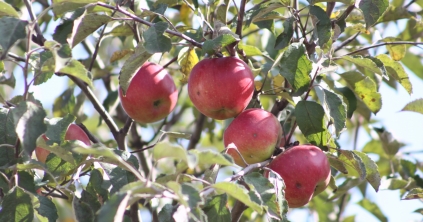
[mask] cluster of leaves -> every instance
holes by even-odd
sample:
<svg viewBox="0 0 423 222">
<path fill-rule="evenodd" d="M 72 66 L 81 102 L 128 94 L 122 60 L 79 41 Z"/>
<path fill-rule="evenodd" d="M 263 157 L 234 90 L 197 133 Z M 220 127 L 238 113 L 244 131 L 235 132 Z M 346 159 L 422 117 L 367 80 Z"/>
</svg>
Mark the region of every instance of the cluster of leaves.
<svg viewBox="0 0 423 222">
<path fill-rule="evenodd" d="M 125 92 L 134 74 L 144 62 L 159 55 L 160 63 L 168 62 L 167 67 L 183 90 L 192 67 L 203 57 L 238 55 L 249 64 L 255 75 L 256 91 L 250 105 L 269 110 L 278 117 L 284 129 L 287 142 L 293 137 L 303 143 L 312 143 L 325 151 L 333 169 L 330 188 L 312 200 L 308 207 L 317 212 L 321 221 L 332 221 L 330 211 L 342 216 L 342 208 L 335 208 L 349 198 L 351 188 L 359 187 L 364 197 L 358 204 L 381 220 L 386 221 L 378 206 L 366 198 L 366 188 L 369 184 L 375 189 L 400 189 L 403 199 L 419 199 L 423 197 L 423 180 L 419 177 L 420 165 L 402 157 L 398 152 L 404 145 L 384 129 L 371 127 L 373 117 L 382 107 L 382 95 L 378 87 L 384 83 L 396 88 L 399 83 L 410 95 L 413 89 L 404 65 L 422 79 L 420 57 L 412 52 L 415 41 L 423 30 L 419 25 L 418 13 L 411 12 L 403 0 L 363 0 L 359 2 L 344 0 L 335 1 L 313 0 L 306 2 L 270 0 L 261 2 L 241 0 L 238 6 L 228 0 L 200 3 L 196 0 L 181 1 L 177 0 L 102 2 L 88 0 L 53 0 L 51 5 L 46 1 L 35 1 L 39 9 L 35 14 L 30 1 L 0 0 L 0 84 L 23 89 L 23 94 L 14 97 L 6 90 L 0 90 L 0 170 L 1 221 L 31 221 L 36 217 L 42 221 L 54 221 L 65 216 L 60 209 L 70 207 L 77 221 L 121 221 L 127 218 L 137 222 L 139 207 L 147 209 L 153 221 L 223 221 L 238 220 L 242 216 L 246 221 L 268 216 L 271 220 L 286 220 L 287 206 L 283 193 L 283 183 L 280 177 L 265 178 L 262 173 L 267 162 L 250 165 L 222 180 L 217 177 L 232 168 L 233 160 L 223 152 L 221 133 L 228 122 L 212 120 L 201 116 L 188 100 L 186 93 L 180 93 L 178 105 L 174 112 L 162 122 L 146 125 L 134 124 L 118 104 L 117 85 Z M 55 100 L 50 115 L 38 98 L 34 98 L 31 88 L 52 80 L 53 75 L 69 78 L 72 83 Z M 363 127 L 369 135 L 379 135 L 361 149 L 347 150 L 338 146 L 337 141 L 342 132 Z M 377 25 L 388 25 L 406 18 L 406 27 L 397 37 L 384 37 L 378 45 L 371 42 Z M 65 141 L 65 133 L 72 121 L 90 126 L 87 131 L 94 145 L 87 146 L 78 141 Z M 101 104 L 92 90 L 94 83 L 102 80 L 107 90 L 106 98 Z M 100 114 L 98 125 L 82 111 L 87 99 Z M 36 146 L 51 151 L 45 164 L 32 158 Z M 423 113 L 423 98 L 405 105 L 402 110 Z M 101 139 L 97 128 L 106 125 L 114 138 Z M 24 86 L 16 86 L 16 73 L 23 73 Z M 137 133 L 141 130 L 153 132 L 151 138 Z M 77 57 L 80 50 L 90 55 L 86 59 Z M 29 20 L 21 20 L 23 11 L 29 11 Z M 376 154 L 379 160 L 373 161 L 368 154 Z M 387 52 L 372 51 L 385 47 Z M 53 29 L 51 40 L 45 37 Z M 44 133 L 49 141 L 41 139 Z"/>
</svg>

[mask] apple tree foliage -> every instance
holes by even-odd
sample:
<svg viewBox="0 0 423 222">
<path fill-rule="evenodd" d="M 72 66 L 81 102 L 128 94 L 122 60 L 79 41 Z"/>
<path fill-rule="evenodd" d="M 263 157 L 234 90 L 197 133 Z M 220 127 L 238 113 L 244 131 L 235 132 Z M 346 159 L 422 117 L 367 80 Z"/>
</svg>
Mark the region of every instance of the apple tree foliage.
<svg viewBox="0 0 423 222">
<path fill-rule="evenodd" d="M 401 0 L 310 0 L 306 1 L 274 0 L 203 0 L 124 0 L 120 1 L 72 0 L 0 0 L 0 184 L 0 221 L 54 221 L 72 218 L 78 221 L 139 221 L 139 212 L 155 221 L 254 221 L 263 218 L 273 221 L 286 221 L 289 210 L 285 201 L 281 177 L 265 178 L 262 171 L 270 161 L 250 165 L 243 169 L 235 167 L 232 158 L 225 153 L 221 134 L 230 121 L 217 121 L 203 116 L 194 108 L 187 95 L 186 84 L 191 68 L 205 57 L 238 56 L 249 64 L 255 75 L 255 93 L 248 107 L 262 107 L 278 117 L 283 127 L 287 141 L 313 144 L 325 151 L 332 167 L 332 181 L 326 191 L 312 199 L 306 208 L 317 214 L 320 221 L 354 221 L 354 215 L 346 215 L 343 211 L 345 204 L 357 204 L 382 221 L 387 220 L 377 205 L 366 197 L 366 187 L 371 186 L 376 193 L 379 189 L 400 190 L 403 200 L 423 198 L 423 184 L 419 162 L 405 159 L 399 152 L 404 145 L 383 128 L 372 127 L 378 112 L 383 108 L 380 84 L 386 84 L 393 88 L 402 87 L 410 94 L 414 91 L 408 75 L 415 75 L 423 79 L 421 62 L 422 2 Z M 148 59 L 168 68 L 181 92 L 176 109 L 163 121 L 144 125 L 133 122 L 119 105 L 117 86 L 126 91 L 135 72 Z M 47 91 L 56 97 L 51 106 L 42 105 L 41 99 L 34 96 L 33 89 L 60 78 L 66 79 L 69 85 L 61 91 Z M 337 142 L 341 134 L 360 129 L 376 136 L 363 147 L 343 148 Z M 89 147 L 78 141 L 64 141 L 65 130 L 73 122 L 80 124 L 89 135 L 93 143 Z M 411 111 L 423 114 L 423 98 L 408 103 L 405 107 L 398 107 L 398 111 Z M 45 164 L 35 160 L 33 152 L 37 145 L 51 151 Z M 351 189 L 355 187 L 362 191 L 360 203 L 350 203 Z M 388 32 L 392 25 L 406 26 L 397 33 Z M 375 40 L 375 32 L 387 37 Z M 49 141 L 40 140 L 42 134 L 48 135 Z"/>
</svg>

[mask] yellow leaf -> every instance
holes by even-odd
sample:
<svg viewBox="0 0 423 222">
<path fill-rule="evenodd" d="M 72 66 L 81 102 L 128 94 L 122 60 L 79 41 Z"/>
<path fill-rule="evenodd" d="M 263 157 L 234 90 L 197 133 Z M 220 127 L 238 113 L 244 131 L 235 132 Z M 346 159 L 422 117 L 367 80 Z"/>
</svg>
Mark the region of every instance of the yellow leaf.
<svg viewBox="0 0 423 222">
<path fill-rule="evenodd" d="M 130 55 L 134 53 L 135 52 L 131 49 L 125 49 L 123 50 L 114 52 L 110 59 L 110 63 L 112 63 L 121 59 L 128 55 Z"/>
<path fill-rule="evenodd" d="M 180 10 L 180 14 L 181 20 L 184 24 L 189 25 L 191 24 L 190 20 L 191 10 L 186 4 L 182 4 Z"/>
<path fill-rule="evenodd" d="M 274 77 L 272 81 L 273 90 L 275 93 L 279 93 L 283 91 L 285 78 L 281 75 L 278 75 Z"/>
<path fill-rule="evenodd" d="M 259 91 L 262 89 L 263 83 L 260 81 L 254 81 L 255 88 L 258 92 Z"/>
<path fill-rule="evenodd" d="M 405 57 L 406 51 L 406 46 L 401 44 L 395 45 L 391 44 L 393 45 L 386 45 L 386 47 L 393 60 L 398 61 Z M 383 39 L 382 40 L 382 41 L 388 43 L 397 41 L 401 41 L 401 39 L 393 37 L 387 37 Z"/>
<path fill-rule="evenodd" d="M 199 60 L 194 48 L 186 47 L 180 50 L 178 57 L 178 63 L 181 67 L 181 72 L 184 74 L 182 79 L 180 81 L 183 83 L 187 83 L 189 75 L 192 69 L 199 61 Z"/>
</svg>

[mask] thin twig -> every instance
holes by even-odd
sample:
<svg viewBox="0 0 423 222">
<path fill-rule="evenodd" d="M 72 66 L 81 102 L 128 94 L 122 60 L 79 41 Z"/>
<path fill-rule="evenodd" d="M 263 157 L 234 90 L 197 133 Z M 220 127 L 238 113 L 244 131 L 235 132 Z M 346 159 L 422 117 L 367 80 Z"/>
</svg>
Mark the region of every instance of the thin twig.
<svg viewBox="0 0 423 222">
<path fill-rule="evenodd" d="M 129 12 L 119 7 L 115 7 L 101 2 L 98 2 L 97 5 L 103 7 L 108 8 L 114 10 L 116 10 L 125 15 L 142 24 L 149 26 L 153 26 L 155 24 L 154 23 L 144 20 Z M 195 46 L 199 48 L 202 48 L 202 44 L 198 42 L 184 34 L 173 30 L 167 29 L 166 28 L 165 32 L 170 34 L 181 38 L 184 39 L 189 42 Z"/>
<path fill-rule="evenodd" d="M 358 32 L 344 41 L 338 46 L 334 49 L 334 52 L 338 51 L 344 47 L 345 46 L 349 44 L 357 38 L 361 33 L 360 31 Z"/>
<path fill-rule="evenodd" d="M 403 41 L 397 41 L 395 42 L 385 42 L 369 46 L 365 47 L 362 48 L 346 54 L 342 56 L 345 56 L 355 54 L 359 52 L 366 51 L 366 50 L 382 46 L 389 45 L 412 45 L 416 46 L 419 45 L 423 45 L 423 42 L 419 42 Z M 340 57 L 336 57 L 338 58 L 333 58 L 336 59 L 340 59 Z"/>
<path fill-rule="evenodd" d="M 236 31 L 235 33 L 239 36 L 240 39 L 242 39 L 242 34 L 243 20 L 245 12 L 246 2 L 248 1 L 244 0 L 241 0 L 240 7 L 238 15 L 238 17 Z"/>
<path fill-rule="evenodd" d="M 198 142 L 199 142 L 204 123 L 205 123 L 206 117 L 205 115 L 200 113 L 200 115 L 197 120 L 196 123 L 195 129 L 193 133 L 187 149 L 194 149 Z"/>
<path fill-rule="evenodd" d="M 34 24 L 34 29 L 37 35 L 37 44 L 43 46 L 45 41 L 46 41 L 41 31 L 37 21 L 36 16 L 32 8 L 32 5 L 30 1 L 28 0 L 24 0 L 24 2 L 28 11 L 29 17 L 30 15 L 31 20 Z"/>
</svg>

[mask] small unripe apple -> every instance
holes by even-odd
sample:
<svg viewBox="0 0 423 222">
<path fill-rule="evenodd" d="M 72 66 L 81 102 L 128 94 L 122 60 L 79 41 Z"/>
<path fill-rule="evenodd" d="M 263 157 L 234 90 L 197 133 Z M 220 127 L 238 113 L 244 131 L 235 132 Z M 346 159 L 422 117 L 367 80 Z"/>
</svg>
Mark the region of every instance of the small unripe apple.
<svg viewBox="0 0 423 222">
<path fill-rule="evenodd" d="M 188 91 L 191 101 L 198 110 L 205 115 L 212 118 L 221 120 L 231 118 L 236 116 L 244 110 L 247 106 L 252 97 L 254 90 L 254 79 L 252 71 L 245 62 L 235 57 L 223 57 L 221 58 L 204 59 L 195 65 L 190 74 L 188 81 Z"/>
<path fill-rule="evenodd" d="M 158 121 L 169 115 L 175 107 L 178 97 L 178 92 L 175 84 L 172 78 L 164 68 L 154 63 L 146 62 L 142 66 L 132 79 L 125 95 L 123 94 L 122 89 L 119 89 L 119 95 L 122 107 L 129 116 L 137 122 L 142 123 L 150 123 Z"/>
<path fill-rule="evenodd" d="M 225 147 L 232 143 L 236 146 L 238 150 L 246 162 L 250 164 L 261 162 L 271 157 L 279 143 L 282 136 L 282 128 L 277 118 L 269 112 L 258 108 L 252 108 L 244 111 L 240 114 L 232 121 L 224 132 L 223 138 Z M 232 149 L 228 149 L 228 154 L 232 156 L 236 164 L 243 167 L 246 165 L 236 150 Z"/>
<path fill-rule="evenodd" d="M 65 140 L 78 140 L 84 143 L 88 146 L 91 144 L 90 140 L 88 136 L 78 125 L 74 124 L 70 124 L 66 132 L 65 136 Z M 47 150 L 40 147 L 36 147 L 35 152 L 38 161 L 45 163 L 47 158 L 50 153 L 51 152 Z M 42 138 L 47 141 L 49 139 L 44 135 L 42 135 Z"/>
<path fill-rule="evenodd" d="M 318 194 L 327 188 L 330 181 L 331 175 L 330 165 L 325 154 L 323 153 L 321 149 L 313 145 L 299 145 L 288 149 L 284 152 L 280 154 L 270 163 L 268 167 L 280 175 L 283 179 L 286 187 L 285 190 L 285 198 L 287 201 L 290 208 L 296 208 L 304 206 L 311 200 L 313 196 Z"/>
</svg>

